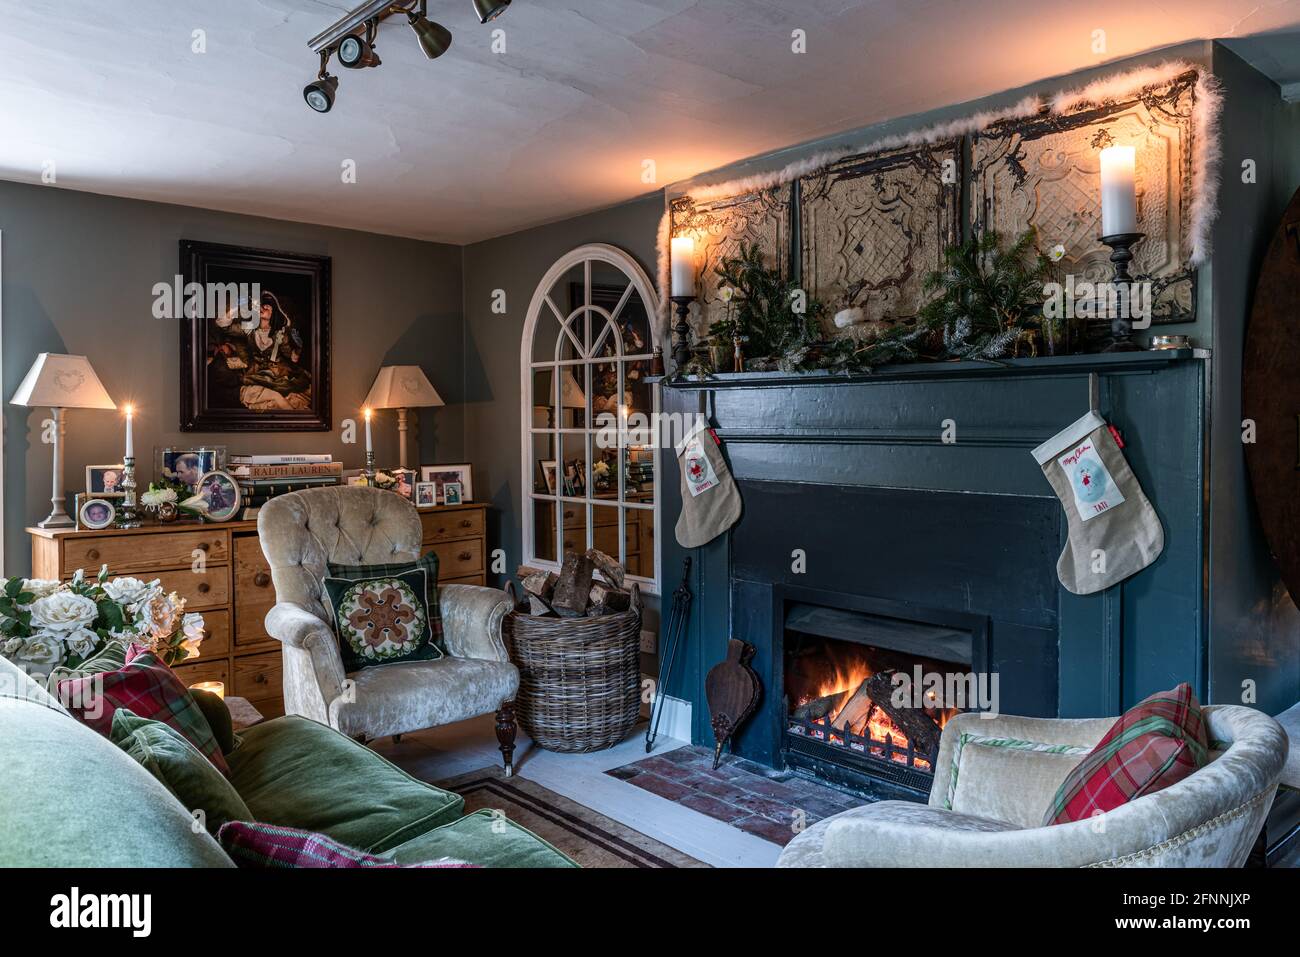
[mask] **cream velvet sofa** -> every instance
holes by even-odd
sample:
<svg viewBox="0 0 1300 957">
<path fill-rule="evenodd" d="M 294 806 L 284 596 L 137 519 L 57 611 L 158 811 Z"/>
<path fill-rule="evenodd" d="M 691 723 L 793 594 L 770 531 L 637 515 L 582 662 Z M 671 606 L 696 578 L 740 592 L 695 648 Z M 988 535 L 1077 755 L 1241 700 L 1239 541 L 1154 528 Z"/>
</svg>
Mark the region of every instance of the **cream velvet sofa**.
<svg viewBox="0 0 1300 957">
<path fill-rule="evenodd" d="M 1114 723 L 1115 719 L 1057 720 L 1006 716 L 990 719 L 967 713 L 952 719 L 943 731 L 934 784 L 928 805 L 886 800 L 824 819 L 794 839 L 779 858 L 778 867 L 1239 867 L 1244 863 L 1269 811 L 1287 754 L 1287 738 L 1278 722 L 1261 712 L 1238 706 L 1209 706 L 1205 711 L 1214 758 L 1185 780 L 1090 820 L 1046 827 L 1038 826 L 1060 782 Z M 979 739 L 1032 742 L 1075 749 L 1075 754 L 971 744 Z M 954 778 L 954 751 L 960 751 L 959 771 Z"/>
<path fill-rule="evenodd" d="M 502 622 L 512 605 L 501 590 L 465 585 L 440 586 L 439 595 L 445 642 L 450 655 L 439 660 L 376 666 L 346 675 L 321 586 L 330 562 L 348 565 L 388 564 L 413 561 L 420 556 L 423 529 L 414 506 L 394 493 L 365 487 L 331 487 L 281 495 L 262 507 L 258 519 L 259 538 L 271 570 L 277 601 L 264 620 L 267 632 L 282 643 L 285 713 L 308 717 L 364 741 L 435 727 L 494 712 L 507 775 L 511 773 L 516 727 L 512 705 L 520 684 L 518 670 L 510 663 L 501 635 Z"/>
</svg>

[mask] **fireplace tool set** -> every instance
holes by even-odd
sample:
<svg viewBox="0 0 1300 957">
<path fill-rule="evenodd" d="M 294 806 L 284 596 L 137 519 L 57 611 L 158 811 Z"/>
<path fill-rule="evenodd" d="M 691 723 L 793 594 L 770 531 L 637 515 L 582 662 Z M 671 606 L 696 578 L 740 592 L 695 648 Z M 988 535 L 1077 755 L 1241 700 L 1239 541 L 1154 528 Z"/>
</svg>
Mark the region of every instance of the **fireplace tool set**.
<svg viewBox="0 0 1300 957">
<path fill-rule="evenodd" d="M 646 752 L 650 753 L 654 745 L 663 709 L 666 685 L 670 679 L 677 651 L 682 639 L 689 614 L 692 596 L 689 586 L 689 577 L 692 561 L 688 555 L 684 560 L 682 581 L 673 594 L 673 599 L 664 646 L 661 650 L 659 675 L 652 704 L 651 720 L 646 731 Z"/>
</svg>

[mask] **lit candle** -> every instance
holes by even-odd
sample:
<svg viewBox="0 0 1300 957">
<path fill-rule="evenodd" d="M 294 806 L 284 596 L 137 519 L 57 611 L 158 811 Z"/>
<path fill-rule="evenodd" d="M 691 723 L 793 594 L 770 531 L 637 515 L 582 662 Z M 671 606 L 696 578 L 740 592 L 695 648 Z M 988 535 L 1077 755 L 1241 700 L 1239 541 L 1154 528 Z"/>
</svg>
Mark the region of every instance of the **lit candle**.
<svg viewBox="0 0 1300 957">
<path fill-rule="evenodd" d="M 193 684 L 188 687 L 192 690 L 199 690 L 208 692 L 214 694 L 220 698 L 224 699 L 225 689 L 224 683 L 219 681 L 206 681 Z"/>
<path fill-rule="evenodd" d="M 691 236 L 673 237 L 671 243 L 671 293 L 673 297 L 684 296 L 695 297 L 697 278 L 694 240 Z"/>
<path fill-rule="evenodd" d="M 373 450 L 372 443 L 372 432 L 371 427 L 372 411 L 368 408 L 364 410 L 366 441 L 366 452 L 370 454 Z"/>
<path fill-rule="evenodd" d="M 1137 232 L 1135 158 L 1135 148 L 1131 146 L 1112 146 L 1101 150 L 1102 236 L 1109 236 Z"/>
<path fill-rule="evenodd" d="M 125 408 L 126 422 L 125 445 L 125 455 L 126 459 L 134 459 L 133 424 L 133 407 L 128 404 Z"/>
</svg>

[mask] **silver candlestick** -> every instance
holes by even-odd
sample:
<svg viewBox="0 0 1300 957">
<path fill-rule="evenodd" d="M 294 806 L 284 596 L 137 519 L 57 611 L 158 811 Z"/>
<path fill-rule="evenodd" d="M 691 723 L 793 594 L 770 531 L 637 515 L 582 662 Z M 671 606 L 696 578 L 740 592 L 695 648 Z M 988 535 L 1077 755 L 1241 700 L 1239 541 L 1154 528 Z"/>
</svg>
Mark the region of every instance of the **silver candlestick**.
<svg viewBox="0 0 1300 957">
<path fill-rule="evenodd" d="M 127 457 L 124 461 L 123 475 L 121 486 L 123 493 L 122 505 L 119 514 L 118 526 L 124 528 L 136 528 L 142 526 L 136 508 L 137 501 L 136 494 L 137 484 L 135 478 L 134 457 Z"/>
<path fill-rule="evenodd" d="M 375 453 L 372 451 L 367 451 L 365 455 L 365 467 L 364 472 L 368 485 L 372 487 L 375 485 L 375 476 L 376 472 L 375 465 Z"/>
</svg>

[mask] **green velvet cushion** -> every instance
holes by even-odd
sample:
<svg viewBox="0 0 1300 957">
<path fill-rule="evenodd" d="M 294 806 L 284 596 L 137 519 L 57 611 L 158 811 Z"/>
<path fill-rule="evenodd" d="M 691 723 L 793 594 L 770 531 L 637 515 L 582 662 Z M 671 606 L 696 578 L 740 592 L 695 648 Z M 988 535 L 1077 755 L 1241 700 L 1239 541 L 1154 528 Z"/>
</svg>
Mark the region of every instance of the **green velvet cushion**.
<svg viewBox="0 0 1300 957">
<path fill-rule="evenodd" d="M 50 693 L 57 695 L 59 681 L 119 670 L 126 664 L 126 647 L 117 641 L 108 641 L 98 653 L 74 668 L 63 666 L 53 669 L 46 682 L 46 686 Z"/>
<path fill-rule="evenodd" d="M 438 590 L 439 560 L 437 552 L 431 552 L 413 562 L 380 564 L 364 566 L 353 566 L 328 563 L 328 577 L 354 581 L 400 574 L 421 569 L 427 572 L 426 599 L 432 636 L 431 641 L 443 655 L 449 654 L 445 643 Z"/>
<path fill-rule="evenodd" d="M 373 853 L 383 852 L 433 828 L 459 818 L 465 805 L 461 797 L 415 779 L 370 749 L 327 726 L 296 716 L 285 716 L 251 727 L 241 733 L 242 743 L 229 756 L 232 782 L 256 820 L 325 834 L 346 845 Z"/>
<path fill-rule="evenodd" d="M 486 868 L 577 868 L 577 864 L 553 846 L 526 829 L 491 811 L 485 809 L 411 839 L 383 855 L 401 864 L 410 864 L 450 857 Z"/>
<path fill-rule="evenodd" d="M 110 739 L 160 781 L 191 813 L 202 812 L 204 827 L 213 834 L 227 821 L 248 821 L 253 819 L 250 811 L 229 781 L 215 768 L 211 762 L 178 732 L 162 722 L 140 717 L 125 708 L 117 708 L 113 714 Z"/>
<path fill-rule="evenodd" d="M 111 742 L 60 711 L 39 702 L 0 696 L 0 867 L 234 867 L 233 863 L 208 833 L 193 830 L 190 814 L 152 775 Z M 0 686 L 22 675 L 10 662 L 0 658 Z"/>
<path fill-rule="evenodd" d="M 375 576 L 356 580 L 326 577 L 323 584 L 345 671 L 349 673 L 371 666 L 440 659 L 444 654 L 432 640 L 433 633 L 427 596 L 429 573 L 424 569 L 415 569 L 396 574 Z"/>
<path fill-rule="evenodd" d="M 189 691 L 208 723 L 223 755 L 227 755 L 235 749 L 240 739 L 234 732 L 232 716 L 223 698 L 215 693 L 190 687 Z"/>
</svg>

